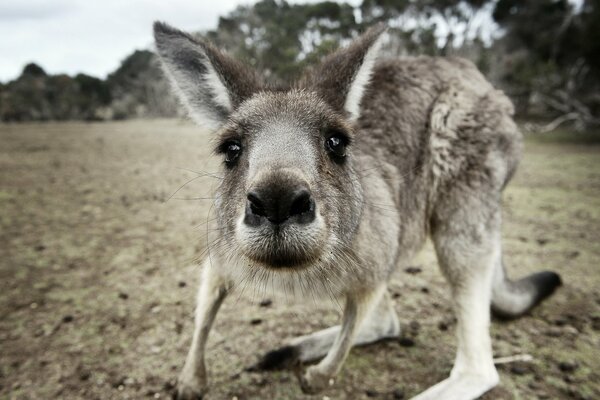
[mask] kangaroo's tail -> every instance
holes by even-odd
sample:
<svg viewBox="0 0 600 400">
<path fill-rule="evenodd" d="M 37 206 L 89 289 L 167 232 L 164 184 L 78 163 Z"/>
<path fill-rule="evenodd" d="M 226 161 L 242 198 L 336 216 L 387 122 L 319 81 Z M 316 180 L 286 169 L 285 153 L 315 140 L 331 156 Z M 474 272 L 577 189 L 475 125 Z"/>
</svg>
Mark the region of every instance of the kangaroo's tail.
<svg viewBox="0 0 600 400">
<path fill-rule="evenodd" d="M 495 316 L 505 319 L 511 319 L 520 317 L 553 293 L 557 287 L 562 284 L 561 276 L 556 273 L 551 271 L 546 271 L 538 272 L 515 281 L 510 280 L 507 276 L 503 266 L 500 262 L 495 272 L 492 295 L 492 311 Z"/>
</svg>

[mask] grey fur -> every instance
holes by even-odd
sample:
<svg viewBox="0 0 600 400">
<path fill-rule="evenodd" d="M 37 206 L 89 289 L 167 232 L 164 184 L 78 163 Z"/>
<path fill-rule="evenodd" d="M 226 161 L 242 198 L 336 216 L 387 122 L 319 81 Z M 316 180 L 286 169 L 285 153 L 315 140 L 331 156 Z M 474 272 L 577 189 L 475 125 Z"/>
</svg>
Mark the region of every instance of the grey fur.
<svg viewBox="0 0 600 400">
<path fill-rule="evenodd" d="M 385 28 L 376 26 L 346 49 L 340 49 L 286 90 L 270 90 L 255 75 L 210 46 L 163 24 L 155 27 L 156 42 L 166 70 L 192 113 L 199 109 L 215 121 L 220 151 L 233 140 L 243 148 L 236 162 L 226 167 L 215 205 L 220 235 L 205 265 L 193 344 L 179 383 L 180 399 L 204 393 L 207 387 L 203 348 L 213 317 L 226 292 L 243 282 L 280 290 L 297 297 L 320 296 L 345 299 L 346 304 L 341 326 L 291 340 L 277 356 L 293 357 L 303 361 L 326 357 L 299 376 L 303 391 L 313 394 L 323 389 L 340 368 L 351 346 L 399 334 L 398 320 L 385 290 L 393 270 L 409 262 L 429 235 L 433 239 L 441 268 L 451 287 L 457 318 L 458 352 L 451 376 L 420 395 L 417 399 L 471 399 L 479 396 L 498 383 L 488 330 L 491 302 L 496 310 L 516 317 L 552 292 L 558 280 L 534 277 L 512 285 L 503 272 L 501 260 L 501 193 L 517 167 L 521 149 L 521 135 L 512 119 L 513 107 L 503 92 L 494 89 L 471 63 L 461 59 L 420 57 L 381 61 L 371 67 L 372 57 Z M 307 224 L 250 227 L 243 223 L 249 189 L 262 185 L 309 187 L 316 204 L 316 220 Z M 341 133 L 351 141 L 346 158 L 334 160 L 323 145 L 330 135 Z M 220 83 L 213 80 L 211 90 L 203 76 L 213 70 L 227 92 L 215 100 Z"/>
</svg>

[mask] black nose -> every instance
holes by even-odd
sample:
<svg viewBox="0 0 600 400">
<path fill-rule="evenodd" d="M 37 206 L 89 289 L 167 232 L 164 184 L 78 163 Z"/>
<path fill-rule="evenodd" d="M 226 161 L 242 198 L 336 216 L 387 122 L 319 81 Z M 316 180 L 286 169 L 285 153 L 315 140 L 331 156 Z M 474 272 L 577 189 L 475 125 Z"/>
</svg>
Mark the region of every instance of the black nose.
<svg viewBox="0 0 600 400">
<path fill-rule="evenodd" d="M 257 226 L 267 220 L 273 224 L 278 225 L 286 222 L 304 224 L 311 222 L 315 219 L 315 203 L 309 191 L 305 187 L 288 188 L 280 187 L 277 185 L 272 185 L 267 187 L 251 190 L 247 195 L 248 202 L 246 208 L 245 223 L 252 226 Z"/>
</svg>

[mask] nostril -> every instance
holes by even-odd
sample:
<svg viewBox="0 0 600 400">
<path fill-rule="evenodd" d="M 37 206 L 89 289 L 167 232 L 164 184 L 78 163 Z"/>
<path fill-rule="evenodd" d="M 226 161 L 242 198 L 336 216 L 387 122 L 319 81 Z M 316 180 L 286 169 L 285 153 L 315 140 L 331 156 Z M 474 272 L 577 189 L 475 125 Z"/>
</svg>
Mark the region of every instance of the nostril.
<svg viewBox="0 0 600 400">
<path fill-rule="evenodd" d="M 290 207 L 289 215 L 291 216 L 300 215 L 308 212 L 313 209 L 313 201 L 310 194 L 307 190 L 300 190 L 294 194 L 294 198 Z"/>
<path fill-rule="evenodd" d="M 247 193 L 247 200 L 244 221 L 248 226 L 257 226 L 261 225 L 267 221 L 274 225 L 279 225 L 289 221 L 292 223 L 305 224 L 312 222 L 316 216 L 316 211 L 315 203 L 309 191 L 305 188 L 298 188 L 292 189 L 283 185 L 269 185 L 269 186 L 253 189 Z"/>
<path fill-rule="evenodd" d="M 266 216 L 266 214 L 264 204 L 257 193 L 253 192 L 249 192 L 247 195 L 247 198 L 249 202 L 250 207 L 250 211 L 254 214 L 260 216 Z"/>
</svg>

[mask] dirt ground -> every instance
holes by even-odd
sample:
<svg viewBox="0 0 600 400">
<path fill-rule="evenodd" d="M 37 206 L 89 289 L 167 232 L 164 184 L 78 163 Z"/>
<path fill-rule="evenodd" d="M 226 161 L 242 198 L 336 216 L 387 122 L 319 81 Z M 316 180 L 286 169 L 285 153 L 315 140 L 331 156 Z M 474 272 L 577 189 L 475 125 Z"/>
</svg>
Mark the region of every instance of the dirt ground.
<svg viewBox="0 0 600 400">
<path fill-rule="evenodd" d="M 182 200 L 187 198 L 210 197 L 216 178 L 193 179 L 196 171 L 218 171 L 218 160 L 211 156 L 210 137 L 188 123 L 162 120 L 94 124 L 70 123 L 0 125 L 0 399 L 107 399 L 168 398 L 183 362 L 192 330 L 193 303 L 200 270 L 195 260 L 206 246 L 206 217 L 212 200 Z M 527 140 L 523 164 L 505 194 L 504 249 L 509 270 L 514 278 L 543 268 L 561 272 L 564 282 L 557 294 L 525 318 L 508 323 L 494 322 L 492 329 L 496 357 L 530 353 L 534 361 L 501 365 L 501 386 L 487 395 L 485 399 L 600 399 L 600 137 L 561 133 Z M 334 385 L 316 399 L 407 399 L 445 377 L 450 370 L 454 352 L 453 321 L 449 307 L 449 296 L 429 244 L 412 265 L 417 268 L 395 274 L 392 289 L 403 327 L 403 340 L 392 340 L 353 350 Z M 326 304 L 291 305 L 281 299 L 249 293 L 227 299 L 209 340 L 207 361 L 212 385 L 207 399 L 304 399 L 292 372 L 247 372 L 262 353 L 279 345 L 283 339 L 337 323 L 336 307 Z"/>
</svg>

